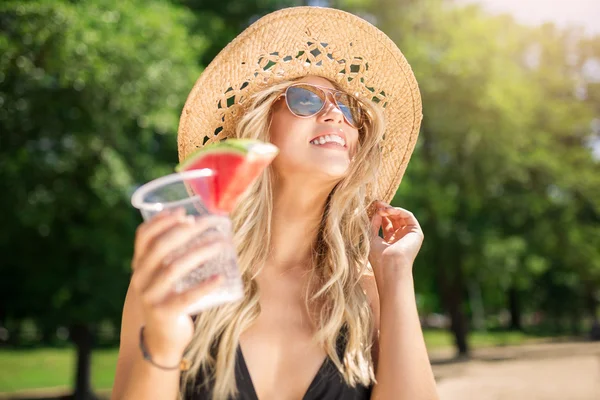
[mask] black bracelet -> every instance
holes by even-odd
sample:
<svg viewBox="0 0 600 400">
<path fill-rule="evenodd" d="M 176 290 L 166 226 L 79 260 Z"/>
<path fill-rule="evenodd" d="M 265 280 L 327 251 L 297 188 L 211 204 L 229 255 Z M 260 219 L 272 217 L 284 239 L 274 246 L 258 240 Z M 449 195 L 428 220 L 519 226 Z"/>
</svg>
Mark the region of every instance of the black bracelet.
<svg viewBox="0 0 600 400">
<path fill-rule="evenodd" d="M 145 345 L 144 336 L 144 330 L 145 326 L 142 326 L 140 330 L 139 343 L 140 349 L 142 353 L 144 359 L 151 363 L 154 366 L 160 369 L 165 370 L 179 370 L 184 371 L 189 368 L 189 362 L 184 357 L 177 366 L 169 367 L 162 366 L 156 363 L 152 358 L 148 350 Z"/>
</svg>

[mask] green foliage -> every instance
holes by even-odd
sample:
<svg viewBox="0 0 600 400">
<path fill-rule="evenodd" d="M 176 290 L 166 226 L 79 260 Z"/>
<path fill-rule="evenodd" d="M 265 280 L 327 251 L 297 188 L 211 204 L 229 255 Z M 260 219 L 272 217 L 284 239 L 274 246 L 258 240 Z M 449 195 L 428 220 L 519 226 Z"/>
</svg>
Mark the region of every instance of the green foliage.
<svg viewBox="0 0 600 400">
<path fill-rule="evenodd" d="M 1 214 L 0 248 L 3 255 L 0 285 L 0 300 L 5 318 L 36 317 L 44 325 L 70 324 L 77 322 L 93 323 L 105 317 L 118 321 L 128 280 L 134 229 L 141 219 L 129 203 L 129 196 L 136 185 L 172 170 L 177 161 L 175 136 L 179 114 L 188 91 L 199 74 L 196 58 L 207 45 L 203 37 L 189 34 L 188 27 L 195 20 L 189 11 L 162 1 L 133 1 L 104 0 L 92 2 L 3 2 L 0 8 L 0 23 L 3 27 L 0 39 L 0 100 L 4 104 L 0 111 L 0 188 L 5 195 L 0 201 L 0 207 L 9 211 Z"/>
<path fill-rule="evenodd" d="M 577 31 L 560 31 L 552 26 L 525 27 L 505 16 L 487 16 L 477 7 L 448 7 L 436 0 L 397 3 L 385 0 L 362 2 L 362 8 L 374 16 L 379 26 L 395 40 L 411 64 L 419 82 L 423 98 L 424 118 L 420 139 L 395 203 L 415 211 L 425 228 L 426 240 L 416 268 L 418 279 L 437 282 L 437 290 L 463 296 L 467 280 L 483 286 L 486 307 L 494 311 L 506 308 L 505 292 L 512 287 L 529 296 L 522 306 L 529 310 L 541 309 L 551 314 L 558 310 L 552 301 L 557 300 L 563 309 L 581 310 L 583 297 L 599 290 L 600 243 L 597 230 L 600 222 L 600 187 L 599 160 L 593 157 L 588 144 L 594 137 L 591 127 L 600 114 L 598 98 L 598 76 L 585 76 L 582 66 L 600 59 L 600 38 L 585 38 Z M 421 283 L 422 290 L 433 286 Z"/>
<path fill-rule="evenodd" d="M 229 0 L 174 0 L 173 2 L 187 7 L 195 13 L 196 21 L 192 29 L 206 37 L 209 43 L 207 50 L 201 54 L 199 60 L 202 65 L 207 65 L 218 53 L 222 49 L 244 29 L 261 16 L 284 7 L 302 5 L 303 2 L 296 0 L 265 0 L 251 1 Z"/>
</svg>

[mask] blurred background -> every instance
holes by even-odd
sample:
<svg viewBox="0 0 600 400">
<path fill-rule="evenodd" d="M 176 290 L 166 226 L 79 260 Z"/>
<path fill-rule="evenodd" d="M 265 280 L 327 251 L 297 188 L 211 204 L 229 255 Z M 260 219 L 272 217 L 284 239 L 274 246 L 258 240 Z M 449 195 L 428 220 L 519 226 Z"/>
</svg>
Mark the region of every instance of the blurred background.
<svg viewBox="0 0 600 400">
<path fill-rule="evenodd" d="M 134 230 L 142 219 L 128 201 L 133 190 L 143 182 L 172 171 L 177 162 L 176 135 L 179 115 L 188 93 L 205 65 L 237 34 L 263 14 L 291 5 L 333 6 L 360 15 L 388 34 L 404 52 L 420 83 L 425 114 L 417 147 L 393 204 L 412 210 L 421 222 L 427 238 L 415 266 L 417 298 L 428 347 L 442 399 L 600 399 L 600 23 L 600 3 L 596 0 L 545 1 L 523 0 L 170 0 L 49 0 L 21 1 L 3 0 L 0 11 L 0 399 L 108 398 L 114 377 L 122 306 L 129 280 Z"/>
</svg>

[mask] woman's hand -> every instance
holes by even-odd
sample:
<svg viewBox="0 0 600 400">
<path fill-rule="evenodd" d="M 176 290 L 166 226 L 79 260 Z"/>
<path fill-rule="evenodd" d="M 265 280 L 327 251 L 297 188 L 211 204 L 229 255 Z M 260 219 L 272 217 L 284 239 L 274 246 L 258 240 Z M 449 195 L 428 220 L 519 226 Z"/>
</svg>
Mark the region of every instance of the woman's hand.
<svg viewBox="0 0 600 400">
<path fill-rule="evenodd" d="M 185 292 L 176 293 L 172 290 L 175 282 L 197 267 L 232 245 L 230 236 L 223 233 L 218 229 L 207 230 L 223 225 L 225 217 L 212 216 L 202 217 L 186 216 L 183 210 L 172 212 L 164 212 L 140 225 L 136 233 L 134 257 L 132 263 L 133 273 L 131 284 L 141 301 L 143 318 L 145 326 L 145 343 L 155 362 L 166 364 L 176 364 L 183 354 L 192 337 L 194 329 L 192 319 L 186 312 L 188 307 L 218 287 L 223 277 L 216 276 Z M 207 232 L 200 241 L 195 240 L 191 246 L 189 241 L 199 237 L 203 232 Z M 185 252 L 176 251 L 185 245 Z"/>
<path fill-rule="evenodd" d="M 374 269 L 375 275 L 381 277 L 385 276 L 385 281 L 411 275 L 413 263 L 421 247 L 424 236 L 418 221 L 412 213 L 405 209 L 392 207 L 386 203 L 379 201 L 375 202 L 376 211 L 371 220 L 371 229 L 372 233 L 369 260 Z M 378 235 L 381 227 L 383 231 L 383 239 Z"/>
</svg>

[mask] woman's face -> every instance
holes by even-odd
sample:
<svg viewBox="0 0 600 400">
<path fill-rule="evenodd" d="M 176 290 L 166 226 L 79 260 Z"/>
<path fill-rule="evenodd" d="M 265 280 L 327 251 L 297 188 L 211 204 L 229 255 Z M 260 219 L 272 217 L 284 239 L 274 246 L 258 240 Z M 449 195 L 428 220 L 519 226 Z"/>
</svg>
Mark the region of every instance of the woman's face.
<svg viewBox="0 0 600 400">
<path fill-rule="evenodd" d="M 346 122 L 341 111 L 333 102 L 332 96 L 328 95 L 327 103 L 317 115 L 306 118 L 297 117 L 289 110 L 285 102 L 285 97 L 281 97 L 273 106 L 272 118 L 270 129 L 271 142 L 279 148 L 280 152 L 273 163 L 273 167 L 277 174 L 284 177 L 300 174 L 308 174 L 312 177 L 322 177 L 324 181 L 340 181 L 348 172 L 351 160 L 357 149 L 358 141 L 358 130 Z M 296 81 L 335 89 L 331 82 L 321 77 L 308 76 Z M 345 141 L 345 146 L 332 142 L 322 144 L 313 140 L 326 135 L 335 135 L 340 137 Z"/>
</svg>

